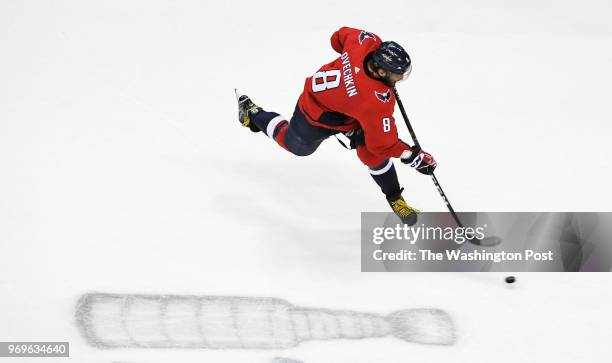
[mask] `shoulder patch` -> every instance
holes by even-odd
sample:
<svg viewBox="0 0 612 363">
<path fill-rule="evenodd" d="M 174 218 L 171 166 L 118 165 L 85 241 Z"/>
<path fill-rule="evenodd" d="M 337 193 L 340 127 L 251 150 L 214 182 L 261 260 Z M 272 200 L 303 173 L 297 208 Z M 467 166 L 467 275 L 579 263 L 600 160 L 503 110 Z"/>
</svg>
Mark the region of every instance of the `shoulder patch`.
<svg viewBox="0 0 612 363">
<path fill-rule="evenodd" d="M 361 31 L 360 35 L 359 36 L 359 42 L 360 46 L 368 38 L 376 40 L 376 36 L 373 34 L 369 32 L 365 31 Z"/>
<path fill-rule="evenodd" d="M 378 99 L 379 100 L 384 103 L 386 103 L 390 101 L 391 97 L 391 93 L 389 89 L 387 91 L 382 93 L 377 91 L 374 91 L 375 94 Z"/>
</svg>

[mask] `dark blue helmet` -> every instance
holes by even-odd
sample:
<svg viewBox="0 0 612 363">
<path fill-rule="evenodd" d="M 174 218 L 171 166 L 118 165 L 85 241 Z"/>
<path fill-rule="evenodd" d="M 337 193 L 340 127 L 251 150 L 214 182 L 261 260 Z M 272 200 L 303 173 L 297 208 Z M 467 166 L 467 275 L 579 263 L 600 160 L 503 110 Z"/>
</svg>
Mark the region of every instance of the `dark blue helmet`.
<svg viewBox="0 0 612 363">
<path fill-rule="evenodd" d="M 404 79 L 410 73 L 411 67 L 411 60 L 407 52 L 398 44 L 392 41 L 384 41 L 374 52 L 372 58 L 375 66 L 389 72 L 404 75 Z"/>
</svg>

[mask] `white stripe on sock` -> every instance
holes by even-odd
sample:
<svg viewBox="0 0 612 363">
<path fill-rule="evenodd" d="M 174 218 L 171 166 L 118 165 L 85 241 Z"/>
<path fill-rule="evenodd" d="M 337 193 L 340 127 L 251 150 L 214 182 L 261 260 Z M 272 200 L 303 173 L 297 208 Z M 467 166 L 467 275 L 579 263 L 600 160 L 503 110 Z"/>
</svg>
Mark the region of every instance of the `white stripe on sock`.
<svg viewBox="0 0 612 363">
<path fill-rule="evenodd" d="M 267 136 L 268 136 L 273 139 L 273 137 L 274 131 L 279 124 L 286 120 L 281 116 L 276 116 L 269 122 L 266 131 Z"/>
<path fill-rule="evenodd" d="M 393 165 L 393 163 L 391 159 L 389 159 L 388 163 L 382 169 L 376 170 L 369 169 L 370 174 L 373 175 L 381 175 L 385 173 L 389 170 L 390 170 Z"/>
</svg>

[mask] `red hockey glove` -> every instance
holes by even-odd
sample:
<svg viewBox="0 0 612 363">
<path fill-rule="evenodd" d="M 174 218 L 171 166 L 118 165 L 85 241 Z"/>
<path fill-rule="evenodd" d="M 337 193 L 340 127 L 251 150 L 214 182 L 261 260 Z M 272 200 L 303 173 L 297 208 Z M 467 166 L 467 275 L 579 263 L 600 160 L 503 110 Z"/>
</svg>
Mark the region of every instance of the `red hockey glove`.
<svg viewBox="0 0 612 363">
<path fill-rule="evenodd" d="M 401 162 L 407 164 L 411 167 L 415 169 L 422 174 L 429 175 L 433 174 L 437 164 L 433 157 L 428 153 L 421 150 L 419 145 L 413 147 L 412 151 L 405 151 L 400 157 Z"/>
</svg>

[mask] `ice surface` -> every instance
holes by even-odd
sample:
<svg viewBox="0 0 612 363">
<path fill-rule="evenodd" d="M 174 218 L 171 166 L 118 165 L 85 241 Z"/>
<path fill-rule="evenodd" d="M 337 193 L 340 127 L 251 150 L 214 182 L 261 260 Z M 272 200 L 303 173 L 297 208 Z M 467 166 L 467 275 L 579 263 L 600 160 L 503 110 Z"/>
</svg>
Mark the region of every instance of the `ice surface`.
<svg viewBox="0 0 612 363">
<path fill-rule="evenodd" d="M 74 323 L 74 304 L 82 294 L 93 291 L 150 294 L 276 296 L 298 305 L 385 313 L 409 307 L 438 307 L 452 315 L 457 328 L 456 344 L 445 347 L 409 344 L 394 338 L 311 342 L 283 352 L 307 363 L 337 361 L 356 363 L 419 361 L 521 362 L 528 361 L 609 361 L 612 292 L 609 274 L 521 274 L 511 287 L 497 274 L 360 273 L 359 224 L 361 211 L 387 211 L 388 205 L 356 157 L 330 139 L 312 156 L 302 159 L 287 154 L 262 135 L 252 134 L 238 125 L 234 86 L 267 109 L 290 115 L 306 76 L 336 56 L 328 44 L 331 33 L 342 25 L 360 26 L 406 46 L 415 64 L 410 78 L 398 88 L 422 145 L 438 159 L 438 178 L 456 209 L 468 211 L 609 211 L 612 168 L 608 144 L 612 106 L 608 100 L 612 90 L 610 2 L 602 1 L 390 1 L 377 8 L 371 1 L 245 2 L 143 1 L 1 1 L 0 2 L 0 290 L 0 341 L 70 340 L 72 360 L 80 362 L 269 362 L 276 354 L 270 351 L 102 350 L 87 345 Z M 397 165 L 407 201 L 424 211 L 441 211 L 445 208 L 430 180 Z M 186 337 L 194 326 L 171 332 Z"/>
</svg>

